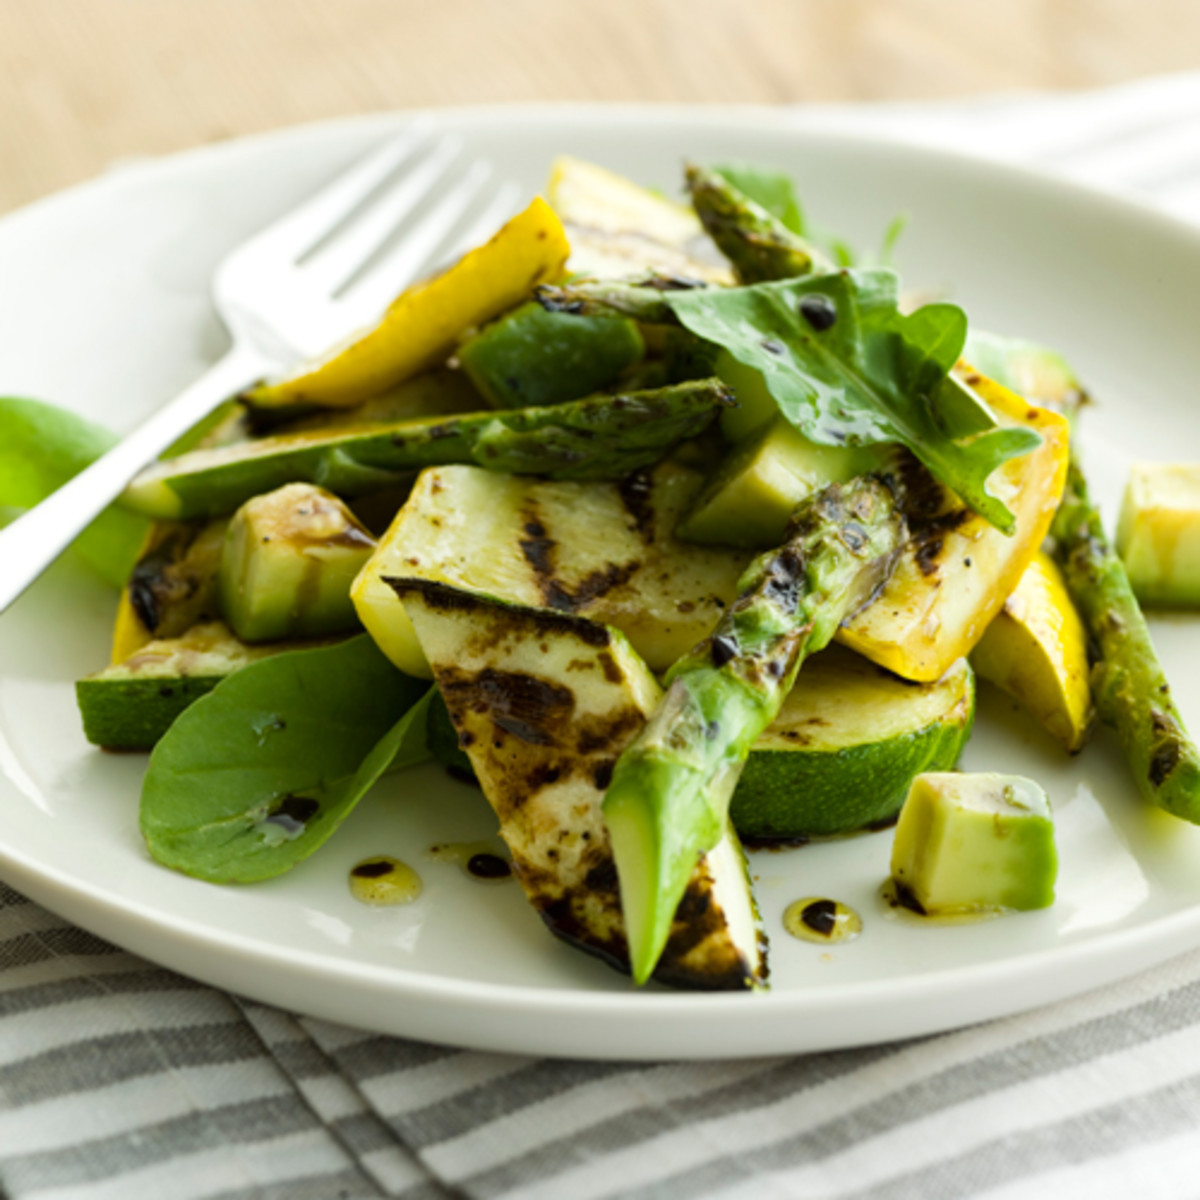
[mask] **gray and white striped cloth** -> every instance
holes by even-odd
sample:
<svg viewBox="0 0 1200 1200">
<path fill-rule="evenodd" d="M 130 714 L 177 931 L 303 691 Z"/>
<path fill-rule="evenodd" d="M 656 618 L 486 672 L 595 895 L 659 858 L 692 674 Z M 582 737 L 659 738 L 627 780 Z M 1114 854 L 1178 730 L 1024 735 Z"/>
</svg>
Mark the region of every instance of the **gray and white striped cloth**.
<svg viewBox="0 0 1200 1200">
<path fill-rule="evenodd" d="M 1151 1200 L 1200 1194 L 1200 951 L 1120 985 L 1010 1020 L 919 1041 L 808 1056 L 712 1063 L 632 1064 L 541 1060 L 454 1050 L 358 1032 L 249 1003 L 160 969 L 74 928 L 0 885 L 0 1200 L 355 1200 L 380 1197 L 551 1200 L 673 1200 L 684 1197 L 760 1200 L 931 1200 L 966 1197 L 994 1200 Z M 1046 165 L 1095 183 L 1138 193 L 1200 222 L 1200 76 L 1188 75 L 1076 96 L 990 99 L 959 104 L 810 109 L 799 121 L 871 128 Z"/>
</svg>

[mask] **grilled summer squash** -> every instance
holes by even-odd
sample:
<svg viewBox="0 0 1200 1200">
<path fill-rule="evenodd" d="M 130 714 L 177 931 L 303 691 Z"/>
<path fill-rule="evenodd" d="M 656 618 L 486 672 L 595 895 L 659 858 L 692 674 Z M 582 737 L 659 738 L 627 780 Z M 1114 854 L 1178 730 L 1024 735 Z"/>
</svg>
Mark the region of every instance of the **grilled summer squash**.
<svg viewBox="0 0 1200 1200">
<path fill-rule="evenodd" d="M 954 662 L 970 653 L 1016 586 L 1045 537 L 1066 481 L 1069 423 L 1063 416 L 1032 404 L 983 376 L 967 378 L 1004 424 L 1022 424 L 1040 433 L 1043 444 L 1028 454 L 1008 461 L 992 475 L 989 485 L 1017 516 L 1013 536 L 1005 536 L 921 471 L 929 486 L 920 485 L 913 511 L 906 512 L 913 533 L 891 577 L 873 603 L 850 618 L 838 633 L 839 641 L 904 678 L 925 682 L 939 679 Z"/>
<path fill-rule="evenodd" d="M 611 625 L 623 632 L 652 670 L 663 671 L 711 630 L 724 607 L 733 600 L 750 552 L 690 545 L 676 539 L 672 530 L 703 484 L 699 472 L 667 462 L 614 483 L 556 482 L 498 474 L 470 466 L 431 467 L 421 474 L 409 498 L 353 587 L 358 616 L 384 652 L 406 673 L 428 678 L 430 673 L 421 644 L 385 576 L 402 576 L 434 580 L 522 605 L 544 607 Z"/>
<path fill-rule="evenodd" d="M 239 668 L 281 650 L 296 648 L 297 642 L 250 646 L 239 640 L 226 625 L 216 620 L 197 625 L 181 636 L 152 640 L 124 660 L 76 683 L 76 697 L 88 741 L 110 749 L 131 750 L 149 749 L 158 741 L 181 712 Z"/>
<path fill-rule="evenodd" d="M 122 662 L 153 640 L 177 638 L 199 623 L 219 617 L 218 578 L 227 523 L 225 519 L 205 521 L 158 521 L 152 527 L 120 600 L 113 634 L 112 663 Z"/>
<path fill-rule="evenodd" d="M 625 971 L 629 968 L 616 869 L 600 805 L 618 755 L 644 723 L 661 694 L 654 676 L 620 633 L 578 616 L 505 603 L 428 580 L 388 576 L 384 580 L 411 620 L 475 773 L 500 822 L 501 835 L 513 853 L 513 869 L 532 905 L 554 934 Z M 694 989 L 742 989 L 761 985 L 767 968 L 745 861 L 733 831 L 696 865 L 654 978 L 663 983 Z"/>
<path fill-rule="evenodd" d="M 312 484 L 293 483 L 247 501 L 228 524 L 220 573 L 220 597 L 223 616 L 245 642 L 259 642 L 287 638 L 321 636 L 352 631 L 358 623 L 349 595 L 350 584 L 375 547 L 375 540 L 339 498 Z"/>
</svg>

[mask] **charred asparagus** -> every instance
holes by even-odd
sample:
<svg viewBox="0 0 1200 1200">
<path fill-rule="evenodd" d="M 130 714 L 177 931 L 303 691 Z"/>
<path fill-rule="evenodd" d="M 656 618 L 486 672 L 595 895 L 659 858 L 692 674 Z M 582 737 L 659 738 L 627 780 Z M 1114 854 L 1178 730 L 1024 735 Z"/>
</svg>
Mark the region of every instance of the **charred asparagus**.
<svg viewBox="0 0 1200 1200">
<path fill-rule="evenodd" d="M 832 485 L 799 505 L 785 545 L 754 560 L 740 581 L 739 596 L 710 635 L 672 668 L 667 692 L 641 732 L 620 756 L 603 804 L 612 840 L 635 981 L 644 982 L 654 970 L 689 878 L 701 854 L 713 848 L 724 834 L 729 800 L 752 743 L 775 718 L 806 657 L 826 645 L 845 616 L 866 600 L 884 579 L 906 530 L 890 489 L 876 478 L 865 477 L 844 485 Z"/>
</svg>

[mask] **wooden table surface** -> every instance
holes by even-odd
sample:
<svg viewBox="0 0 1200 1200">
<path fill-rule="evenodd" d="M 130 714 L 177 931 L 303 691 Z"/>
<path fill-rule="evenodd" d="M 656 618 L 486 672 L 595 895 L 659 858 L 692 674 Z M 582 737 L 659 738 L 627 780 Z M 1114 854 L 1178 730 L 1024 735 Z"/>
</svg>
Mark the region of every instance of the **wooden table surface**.
<svg viewBox="0 0 1200 1200">
<path fill-rule="evenodd" d="M 802 101 L 942 97 L 997 90 L 1092 87 L 1146 74 L 1200 66 L 1200 6 L 1193 0 L 744 0 L 271 0 L 0 0 L 0 212 L 90 176 L 118 158 L 168 152 L 195 144 L 327 117 L 406 106 L 569 100 L 796 103 Z"/>
</svg>

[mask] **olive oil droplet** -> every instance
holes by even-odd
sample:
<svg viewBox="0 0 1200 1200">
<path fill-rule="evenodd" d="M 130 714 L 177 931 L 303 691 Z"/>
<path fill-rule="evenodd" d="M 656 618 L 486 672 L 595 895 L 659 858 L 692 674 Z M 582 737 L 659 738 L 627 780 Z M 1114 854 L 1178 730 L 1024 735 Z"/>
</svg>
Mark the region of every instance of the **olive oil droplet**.
<svg viewBox="0 0 1200 1200">
<path fill-rule="evenodd" d="M 847 905 L 831 899 L 809 897 L 792 902 L 784 912 L 783 923 L 786 930 L 798 939 L 825 945 L 852 940 L 862 932 L 863 924 L 858 913 Z"/>
<path fill-rule="evenodd" d="M 510 863 L 505 859 L 497 855 L 485 852 L 472 855 L 466 863 L 466 868 L 469 874 L 476 878 L 485 879 L 500 879 L 507 878 L 511 873 Z"/>
<path fill-rule="evenodd" d="M 362 903 L 377 907 L 410 904 L 418 898 L 422 890 L 422 881 L 416 871 L 398 859 L 386 856 L 377 856 L 362 861 L 354 866 L 349 873 L 349 883 L 351 894 Z"/>
</svg>

